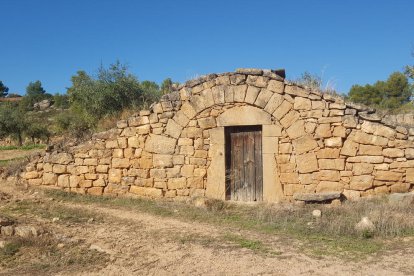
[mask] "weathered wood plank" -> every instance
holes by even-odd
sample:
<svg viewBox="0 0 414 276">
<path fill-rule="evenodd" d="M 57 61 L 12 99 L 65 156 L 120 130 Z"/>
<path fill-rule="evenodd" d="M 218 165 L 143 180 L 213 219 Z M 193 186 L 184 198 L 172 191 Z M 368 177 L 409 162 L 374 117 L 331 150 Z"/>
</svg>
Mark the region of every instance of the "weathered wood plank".
<svg viewBox="0 0 414 276">
<path fill-rule="evenodd" d="M 229 127 L 226 131 L 226 158 L 227 182 L 227 187 L 229 190 L 226 194 L 228 199 L 243 201 L 251 201 L 262 200 L 263 187 L 262 186 L 263 181 L 262 174 L 262 140 L 261 128 L 257 126 L 249 126 L 247 127 Z"/>
</svg>

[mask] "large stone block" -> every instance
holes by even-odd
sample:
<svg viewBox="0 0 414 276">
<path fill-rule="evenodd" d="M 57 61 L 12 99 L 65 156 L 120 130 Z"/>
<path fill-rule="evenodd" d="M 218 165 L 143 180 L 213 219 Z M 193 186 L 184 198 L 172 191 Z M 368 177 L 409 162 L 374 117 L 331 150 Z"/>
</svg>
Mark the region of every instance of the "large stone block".
<svg viewBox="0 0 414 276">
<path fill-rule="evenodd" d="M 112 183 L 121 183 L 122 175 L 122 170 L 118 169 L 110 169 L 108 172 L 108 181 Z"/>
<path fill-rule="evenodd" d="M 318 144 L 316 140 L 310 135 L 306 135 L 304 136 L 299 138 L 293 141 L 293 145 L 297 154 L 301 154 L 309 151 L 314 149 L 318 147 Z"/>
<path fill-rule="evenodd" d="M 363 163 L 355 163 L 354 165 L 353 163 L 353 168 L 352 170 L 354 175 L 361 175 L 365 174 L 368 175 L 372 173 L 374 168 L 374 166 L 373 164 Z"/>
<path fill-rule="evenodd" d="M 389 181 L 400 181 L 402 178 L 403 174 L 399 172 L 387 171 L 376 171 L 374 175 L 376 180 Z"/>
<path fill-rule="evenodd" d="M 247 91 L 246 90 L 245 102 L 250 104 L 254 104 L 258 95 L 260 91 L 260 88 L 259 88 L 249 85 Z"/>
<path fill-rule="evenodd" d="M 174 178 L 168 179 L 168 181 L 167 186 L 169 190 L 178 189 L 182 189 L 186 188 L 186 178 L 184 177 L 180 177 L 182 178 Z"/>
<path fill-rule="evenodd" d="M 160 154 L 154 154 L 153 157 L 153 166 L 157 168 L 159 168 L 172 167 L 173 165 L 172 159 L 172 155 Z"/>
<path fill-rule="evenodd" d="M 61 187 L 70 187 L 69 182 L 69 175 L 67 174 L 63 174 L 65 175 L 59 175 L 58 178 L 58 186 Z"/>
<path fill-rule="evenodd" d="M 238 86 L 234 86 L 233 90 L 234 96 L 234 101 L 237 102 L 244 102 L 245 97 L 247 88 L 247 85 L 236 85 Z"/>
<path fill-rule="evenodd" d="M 285 93 L 288 94 L 295 96 L 299 96 L 302 97 L 307 98 L 309 94 L 309 91 L 308 91 L 303 88 L 299 87 L 295 85 L 286 85 L 285 88 Z"/>
<path fill-rule="evenodd" d="M 36 171 L 32 171 L 24 173 L 24 178 L 27 179 L 35 179 L 39 177 L 40 176 L 38 172 Z"/>
<path fill-rule="evenodd" d="M 304 136 L 306 133 L 303 120 L 297 120 L 296 122 L 292 123 L 293 124 L 289 126 L 286 131 L 290 138 L 293 139 L 295 139 Z"/>
<path fill-rule="evenodd" d="M 405 157 L 408 159 L 414 159 L 414 148 L 409 148 L 405 149 Z"/>
<path fill-rule="evenodd" d="M 393 129 L 387 126 L 383 125 L 379 123 L 372 122 L 365 120 L 361 125 L 361 130 L 365 131 L 365 132 L 379 136 L 382 136 L 388 138 L 394 138 L 396 134 L 396 131 Z"/>
<path fill-rule="evenodd" d="M 356 128 L 358 124 L 358 120 L 355 116 L 351 115 L 346 115 L 342 117 L 343 126 L 347 128 Z"/>
<path fill-rule="evenodd" d="M 58 178 L 56 174 L 52 173 L 43 173 L 43 178 L 42 176 L 43 181 L 43 185 L 56 185 L 57 183 Z"/>
<path fill-rule="evenodd" d="M 398 183 L 391 185 L 390 188 L 391 193 L 404 193 L 408 192 L 410 187 L 410 183 Z"/>
<path fill-rule="evenodd" d="M 386 157 L 395 158 L 400 157 L 404 157 L 404 151 L 402 149 L 394 148 L 385 148 L 382 152 L 382 154 Z"/>
<path fill-rule="evenodd" d="M 102 195 L 103 193 L 104 188 L 100 186 L 95 186 L 97 187 L 92 187 L 86 190 L 86 193 L 92 195 Z"/>
<path fill-rule="evenodd" d="M 129 192 L 137 195 L 146 197 L 159 198 L 163 196 L 163 193 L 161 189 L 145 187 L 135 186 L 131 186 Z"/>
<path fill-rule="evenodd" d="M 272 115 L 279 120 L 281 120 L 293 107 L 293 105 L 287 101 L 285 100 L 284 100 L 279 107 L 278 106 Z"/>
<path fill-rule="evenodd" d="M 356 142 L 362 144 L 374 145 L 379 146 L 386 146 L 388 143 L 388 139 L 384 137 L 368 134 L 362 131 L 356 131 L 354 136 L 353 139 Z"/>
<path fill-rule="evenodd" d="M 324 143 L 326 147 L 336 147 L 338 148 L 342 146 L 342 138 L 340 137 L 330 137 L 332 138 L 328 138 L 324 140 Z"/>
<path fill-rule="evenodd" d="M 310 100 L 307 98 L 299 97 L 295 97 L 294 104 L 293 108 L 297 110 L 311 110 L 312 107 L 311 100 Z"/>
<path fill-rule="evenodd" d="M 376 156 L 382 155 L 382 147 L 380 146 L 376 146 L 360 144 L 358 154 L 361 155 L 378 155 Z"/>
<path fill-rule="evenodd" d="M 406 182 L 413 183 L 414 183 L 414 168 L 408 168 L 406 171 Z"/>
<path fill-rule="evenodd" d="M 219 85 L 212 88 L 212 94 L 214 101 L 215 104 L 224 104 L 225 102 L 225 92 L 226 94 L 227 87 L 223 85 Z"/>
<path fill-rule="evenodd" d="M 217 118 L 217 126 L 228 126 L 249 125 L 260 125 L 271 124 L 271 115 L 261 109 L 255 107 L 249 106 L 242 106 L 238 107 L 234 107 L 227 110 L 219 116 Z"/>
<path fill-rule="evenodd" d="M 321 170 L 315 173 L 314 172 L 315 179 L 321 181 L 339 181 L 340 179 L 340 175 L 339 171 L 335 170 Z"/>
<path fill-rule="evenodd" d="M 166 127 L 165 134 L 166 134 L 177 139 L 181 135 L 182 127 L 177 123 L 174 120 L 170 119 L 169 119 Z"/>
<path fill-rule="evenodd" d="M 358 152 L 359 144 L 354 142 L 353 141 L 348 139 L 348 140 L 345 141 L 340 152 L 341 155 L 352 156 L 356 156 L 357 150 Z"/>
<path fill-rule="evenodd" d="M 344 170 L 345 166 L 345 160 L 343 159 L 320 159 L 318 160 L 319 168 L 322 170 Z"/>
<path fill-rule="evenodd" d="M 298 170 L 301 173 L 306 173 L 313 172 L 318 170 L 318 161 L 317 161 L 315 153 L 309 153 L 305 154 L 296 156 L 296 158 Z"/>
<path fill-rule="evenodd" d="M 198 123 L 201 128 L 206 129 L 208 128 L 212 128 L 216 127 L 216 122 L 215 118 L 211 117 L 208 117 L 204 118 L 198 119 Z"/>
<path fill-rule="evenodd" d="M 150 169 L 150 177 L 154 178 L 163 179 L 161 178 L 166 178 L 166 170 L 164 169 Z"/>
<path fill-rule="evenodd" d="M 145 143 L 145 145 L 144 149 L 149 152 L 153 153 L 166 154 L 173 154 L 175 150 L 175 147 L 177 140 L 173 138 L 166 137 L 166 136 L 150 134 Z"/>
<path fill-rule="evenodd" d="M 332 137 L 331 125 L 329 124 L 320 124 L 316 127 L 315 134 L 317 137 L 326 138 Z"/>
<path fill-rule="evenodd" d="M 137 117 L 132 117 L 128 118 L 128 126 L 133 127 L 139 126 L 147 124 L 149 124 L 149 120 L 148 116 L 141 116 Z"/>
<path fill-rule="evenodd" d="M 373 181 L 374 177 L 371 175 L 361 175 L 359 176 L 355 176 L 351 177 L 350 188 L 350 189 L 355 190 L 363 191 L 368 189 L 372 187 L 373 185 Z"/>
<path fill-rule="evenodd" d="M 285 128 L 287 128 L 289 127 L 300 118 L 300 113 L 294 110 L 290 110 L 280 121 L 281 125 Z"/>
<path fill-rule="evenodd" d="M 280 180 L 282 183 L 297 184 L 299 183 L 299 177 L 298 173 L 294 172 L 290 172 L 288 173 L 280 173 Z"/>
<path fill-rule="evenodd" d="M 202 111 L 206 108 L 204 100 L 204 97 L 200 95 L 194 95 L 190 98 L 190 102 L 192 106 L 194 111 L 197 113 L 201 112 Z M 189 116 L 187 117 L 191 118 L 194 116 Z M 182 107 L 181 110 L 183 110 L 184 111 Z"/>
<path fill-rule="evenodd" d="M 271 91 L 266 89 L 262 89 L 257 97 L 257 98 L 254 104 L 259 107 L 264 108 L 267 104 L 273 95 L 273 91 L 272 93 Z"/>
<path fill-rule="evenodd" d="M 340 150 L 342 149 L 338 148 L 322 148 L 324 149 L 319 149 L 316 154 L 318 159 L 334 159 L 339 158 Z"/>
<path fill-rule="evenodd" d="M 263 125 L 262 130 L 262 135 L 265 137 L 278 137 L 282 136 L 282 130 L 280 126 L 276 125 Z"/>
<path fill-rule="evenodd" d="M 188 117 L 186 118 L 192 119 L 197 113 L 193 106 L 187 102 L 184 102 L 181 107 L 181 111 Z"/>
<path fill-rule="evenodd" d="M 182 110 L 178 110 L 173 118 L 173 120 L 177 123 L 182 127 L 186 127 L 190 120 L 187 116 L 186 116 Z"/>
<path fill-rule="evenodd" d="M 349 157 L 347 160 L 347 162 L 354 163 L 367 163 L 376 164 L 380 164 L 384 162 L 384 157 L 382 156 L 356 156 L 354 157 Z"/>
<path fill-rule="evenodd" d="M 283 96 L 279 94 L 275 93 L 273 93 L 272 97 L 268 100 L 266 105 L 265 106 L 264 110 L 271 114 L 281 105 L 284 100 Z"/>
<path fill-rule="evenodd" d="M 127 158 L 113 158 L 112 161 L 112 167 L 115 168 L 126 168 L 130 167 L 130 160 Z"/>
<path fill-rule="evenodd" d="M 343 184 L 341 182 L 329 181 L 321 181 L 317 184 L 316 191 L 317 193 L 328 192 L 342 192 L 343 188 Z"/>
<path fill-rule="evenodd" d="M 280 81 L 272 80 L 271 79 L 268 83 L 267 89 L 271 91 L 276 93 L 283 94 L 284 90 L 284 82 Z"/>
</svg>

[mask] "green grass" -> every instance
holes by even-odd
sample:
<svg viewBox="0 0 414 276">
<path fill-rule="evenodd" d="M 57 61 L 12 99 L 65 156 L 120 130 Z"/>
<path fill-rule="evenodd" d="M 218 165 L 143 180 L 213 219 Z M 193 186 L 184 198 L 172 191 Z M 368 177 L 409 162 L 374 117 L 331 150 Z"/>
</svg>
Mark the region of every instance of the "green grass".
<svg viewBox="0 0 414 276">
<path fill-rule="evenodd" d="M 28 150 L 39 149 L 43 149 L 47 146 L 44 144 L 28 144 L 30 145 L 16 146 L 0 146 L 0 150 Z"/>
<path fill-rule="evenodd" d="M 59 200 L 88 204 L 96 204 L 113 208 L 119 208 L 138 211 L 164 217 L 171 217 L 186 221 L 195 221 L 215 225 L 253 231 L 269 235 L 279 235 L 288 240 L 292 239 L 299 240 L 303 245 L 303 249 L 312 254 L 321 255 L 347 255 L 358 256 L 376 253 L 388 247 L 390 239 L 397 237 L 414 236 L 414 224 L 413 219 L 399 220 L 397 214 L 403 214 L 405 218 L 414 218 L 414 211 L 411 207 L 391 206 L 380 200 L 348 204 L 335 208 L 319 205 L 313 205 L 300 207 L 294 206 L 272 206 L 260 205 L 252 206 L 231 204 L 226 202 L 212 201 L 208 204 L 206 209 L 194 207 L 188 204 L 160 200 L 154 201 L 146 199 L 80 195 L 56 190 L 45 190 L 47 195 Z M 354 225 L 359 221 L 361 217 L 368 214 L 372 217 L 377 225 L 377 230 L 372 238 L 365 237 L 354 230 Z M 241 237 L 232 241 L 243 247 L 258 251 L 263 246 L 259 241 Z M 314 208 L 322 209 L 322 217 L 318 219 L 313 217 L 311 213 Z"/>
</svg>

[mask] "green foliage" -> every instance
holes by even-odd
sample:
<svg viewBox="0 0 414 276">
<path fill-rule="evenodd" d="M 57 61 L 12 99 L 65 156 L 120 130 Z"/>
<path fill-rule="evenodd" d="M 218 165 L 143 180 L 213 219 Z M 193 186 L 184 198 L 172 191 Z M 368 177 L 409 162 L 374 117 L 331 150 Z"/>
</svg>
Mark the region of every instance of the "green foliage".
<svg viewBox="0 0 414 276">
<path fill-rule="evenodd" d="M 59 133 L 69 132 L 76 137 L 80 137 L 84 134 L 92 127 L 94 122 L 91 122 L 87 115 L 83 111 L 79 110 L 70 109 L 63 112 L 56 116 L 55 121 L 56 119 L 56 125 Z"/>
<path fill-rule="evenodd" d="M 64 129 L 68 125 L 67 118 L 73 116 L 78 118 L 78 124 L 81 120 L 90 127 L 94 127 L 98 121 L 106 116 L 110 116 L 118 113 L 127 108 L 138 108 L 148 105 L 159 98 L 160 94 L 159 86 L 155 82 L 145 81 L 140 83 L 136 77 L 129 72 L 127 67 L 118 62 L 110 65 L 109 68 L 100 67 L 96 79 L 83 71 L 79 71 L 76 75 L 71 78 L 72 86 L 68 89 L 69 101 L 71 105 L 71 114 L 67 114 L 60 118 L 61 125 Z"/>
<path fill-rule="evenodd" d="M 410 66 L 412 65 L 408 65 L 404 67 L 406 68 L 405 69 L 404 71 L 407 77 L 413 80 L 414 80 L 414 65 Z M 414 49 L 412 52 L 412 56 L 414 57 Z"/>
<path fill-rule="evenodd" d="M 27 124 L 24 112 L 19 108 L 17 104 L 11 103 L 4 103 L 0 105 L 0 136 L 2 137 L 9 136 L 13 136 L 17 138 L 19 145 L 22 145 L 23 141 L 23 133 L 27 128 Z"/>
<path fill-rule="evenodd" d="M 35 139 L 40 139 L 45 140 L 47 144 L 48 143 L 51 135 L 52 135 L 48 128 L 46 124 L 37 122 L 29 122 L 25 131 L 25 134 L 29 137 L 30 137 L 33 143 L 35 142 Z"/>
<path fill-rule="evenodd" d="M 54 107 L 62 109 L 66 109 L 69 108 L 70 105 L 69 100 L 69 96 L 66 94 L 60 94 L 58 93 L 53 96 Z"/>
<path fill-rule="evenodd" d="M 357 85 L 353 85 L 349 93 L 349 98 L 350 100 L 358 103 L 362 103 L 366 105 L 372 105 L 377 107 L 382 108 L 396 109 L 409 102 L 412 95 L 413 91 L 412 85 L 408 82 L 408 78 L 401 72 L 392 73 L 386 81 L 377 81 L 374 85 L 367 84 L 364 86 Z"/>
<path fill-rule="evenodd" d="M 167 94 L 173 91 L 172 90 L 173 83 L 171 79 L 172 78 L 168 78 L 164 80 L 161 85 L 161 91 L 163 95 Z"/>
<path fill-rule="evenodd" d="M 51 99 L 53 96 L 45 91 L 45 90 L 42 86 L 41 82 L 38 80 L 34 82 L 30 82 L 26 89 L 26 94 L 23 98 L 21 102 L 21 106 L 26 110 L 32 110 L 34 104 L 41 101 L 45 99 Z"/>
<path fill-rule="evenodd" d="M 6 97 L 8 93 L 9 89 L 9 88 L 4 85 L 2 81 L 0 81 L 0 97 Z"/>
<path fill-rule="evenodd" d="M 27 144 L 29 145 L 17 146 L 0 146 L 0 151 L 5 150 L 28 150 L 39 149 L 43 149 L 47 146 L 44 144 Z"/>
</svg>

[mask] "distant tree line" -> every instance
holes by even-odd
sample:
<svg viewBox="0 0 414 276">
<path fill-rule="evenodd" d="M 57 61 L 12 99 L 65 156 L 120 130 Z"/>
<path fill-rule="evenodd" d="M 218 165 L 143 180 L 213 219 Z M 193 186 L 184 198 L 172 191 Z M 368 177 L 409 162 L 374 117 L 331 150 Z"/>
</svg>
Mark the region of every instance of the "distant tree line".
<svg viewBox="0 0 414 276">
<path fill-rule="evenodd" d="M 30 82 L 26 89 L 26 93 L 19 102 L 0 102 L 0 137 L 14 137 L 20 146 L 23 142 L 25 137 L 33 141 L 40 139 L 47 141 L 51 135 L 65 133 L 80 136 L 89 131 L 96 129 L 99 123 L 109 117 L 116 117 L 125 110 L 138 110 L 148 106 L 159 99 L 161 95 L 171 92 L 174 83 L 169 78 L 163 81 L 161 85 L 151 81 L 139 81 L 137 77 L 130 73 L 127 67 L 118 61 L 106 68 L 101 65 L 96 76 L 90 75 L 84 71 L 78 71 L 71 79 L 72 85 L 67 89 L 67 93 L 53 95 L 46 92 L 40 81 Z M 55 111 L 44 113 L 34 111 L 34 104 L 46 99 L 52 101 Z M 0 97 L 6 97 L 9 90 L 0 80 Z"/>
</svg>

